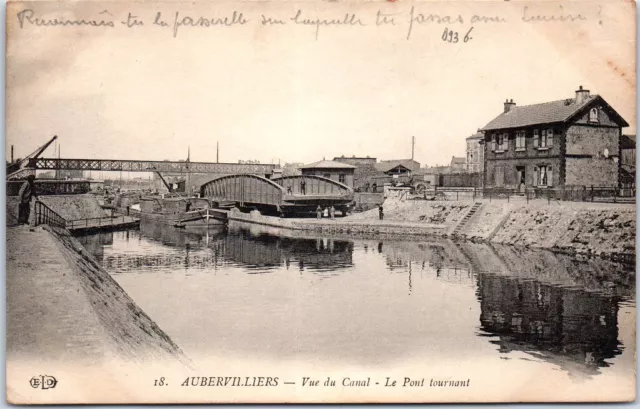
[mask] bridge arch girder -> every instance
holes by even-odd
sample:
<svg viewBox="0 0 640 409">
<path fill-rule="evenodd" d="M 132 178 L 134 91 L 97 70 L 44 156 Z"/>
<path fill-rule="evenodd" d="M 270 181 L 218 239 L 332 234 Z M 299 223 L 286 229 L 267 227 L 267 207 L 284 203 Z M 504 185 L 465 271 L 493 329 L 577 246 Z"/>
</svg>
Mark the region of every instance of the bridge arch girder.
<svg viewBox="0 0 640 409">
<path fill-rule="evenodd" d="M 216 178 L 202 185 L 200 191 L 201 197 L 205 197 L 212 200 L 231 201 L 238 203 L 242 206 L 251 204 L 268 205 L 279 207 L 283 203 L 284 188 L 276 183 L 266 178 L 257 175 L 249 174 L 239 174 L 235 175 L 227 175 Z"/>
</svg>

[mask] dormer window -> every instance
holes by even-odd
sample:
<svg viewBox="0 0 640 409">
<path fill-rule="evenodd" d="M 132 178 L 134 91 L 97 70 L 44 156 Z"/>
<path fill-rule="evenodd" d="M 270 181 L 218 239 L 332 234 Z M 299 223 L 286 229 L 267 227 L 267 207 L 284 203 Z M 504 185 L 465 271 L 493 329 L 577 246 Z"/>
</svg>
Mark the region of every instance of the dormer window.
<svg viewBox="0 0 640 409">
<path fill-rule="evenodd" d="M 589 112 L 589 122 L 595 122 L 595 123 L 599 122 L 599 112 L 597 108 L 592 108 Z"/>
</svg>

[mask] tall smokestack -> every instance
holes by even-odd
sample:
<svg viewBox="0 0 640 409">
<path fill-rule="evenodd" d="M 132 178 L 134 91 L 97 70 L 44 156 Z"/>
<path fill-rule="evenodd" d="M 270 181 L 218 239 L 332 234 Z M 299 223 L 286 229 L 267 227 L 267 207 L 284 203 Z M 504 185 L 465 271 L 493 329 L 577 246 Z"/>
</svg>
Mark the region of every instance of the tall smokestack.
<svg viewBox="0 0 640 409">
<path fill-rule="evenodd" d="M 14 162 L 14 145 L 11 145 L 11 158 L 10 163 L 13 164 Z"/>
<path fill-rule="evenodd" d="M 415 136 L 412 136 L 412 151 L 411 160 L 414 160 L 415 142 Z"/>
<path fill-rule="evenodd" d="M 219 163 L 219 142 L 217 141 L 216 157 L 216 163 Z"/>
</svg>

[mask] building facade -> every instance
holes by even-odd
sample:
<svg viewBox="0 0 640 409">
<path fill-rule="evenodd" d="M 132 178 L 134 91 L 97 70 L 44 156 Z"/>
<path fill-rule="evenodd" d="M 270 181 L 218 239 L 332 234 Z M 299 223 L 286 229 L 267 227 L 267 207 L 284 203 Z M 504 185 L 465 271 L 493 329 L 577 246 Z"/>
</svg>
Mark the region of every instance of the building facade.
<svg viewBox="0 0 640 409">
<path fill-rule="evenodd" d="M 333 158 L 334 161 L 355 166 L 353 188 L 356 190 L 360 190 L 365 189 L 371 182 L 371 178 L 376 176 L 378 172 L 376 168 L 377 159 L 369 157 L 357 157 L 355 156 L 349 157 L 343 156 Z"/>
<path fill-rule="evenodd" d="M 478 173 L 483 171 L 484 167 L 484 137 L 483 133 L 479 132 L 466 138 L 466 158 L 465 167 L 467 172 L 472 173 Z"/>
<path fill-rule="evenodd" d="M 356 167 L 352 165 L 335 161 L 323 160 L 299 167 L 303 175 L 319 176 L 327 178 L 346 185 L 352 189 L 354 186 L 354 172 Z"/>
<path fill-rule="evenodd" d="M 565 186 L 617 187 L 620 173 L 619 144 L 623 128 L 629 125 L 600 95 L 590 95 L 589 91 L 580 87 L 573 98 L 532 105 L 517 107 L 513 100 L 505 101 L 503 112 L 484 127 L 484 186 L 524 189 L 529 187 L 546 188 Z"/>
<path fill-rule="evenodd" d="M 466 172 L 466 159 L 462 157 L 457 157 L 453 156 L 450 165 L 450 169 L 451 173 L 459 173 Z"/>
<path fill-rule="evenodd" d="M 636 135 L 622 135 L 620 143 L 620 160 L 621 164 L 620 181 L 620 186 L 623 188 L 635 188 L 636 160 Z"/>
</svg>

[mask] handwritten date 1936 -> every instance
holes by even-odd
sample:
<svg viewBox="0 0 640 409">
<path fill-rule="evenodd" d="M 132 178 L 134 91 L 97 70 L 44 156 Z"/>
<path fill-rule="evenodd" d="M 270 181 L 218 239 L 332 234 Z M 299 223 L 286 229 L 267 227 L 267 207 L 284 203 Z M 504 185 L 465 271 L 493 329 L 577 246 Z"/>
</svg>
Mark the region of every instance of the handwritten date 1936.
<svg viewBox="0 0 640 409">
<path fill-rule="evenodd" d="M 442 41 L 449 43 L 456 43 L 460 42 L 459 32 L 445 28 L 442 35 Z M 466 43 L 473 39 L 470 35 L 473 29 L 473 25 L 466 33 L 462 39 L 462 42 Z"/>
</svg>

